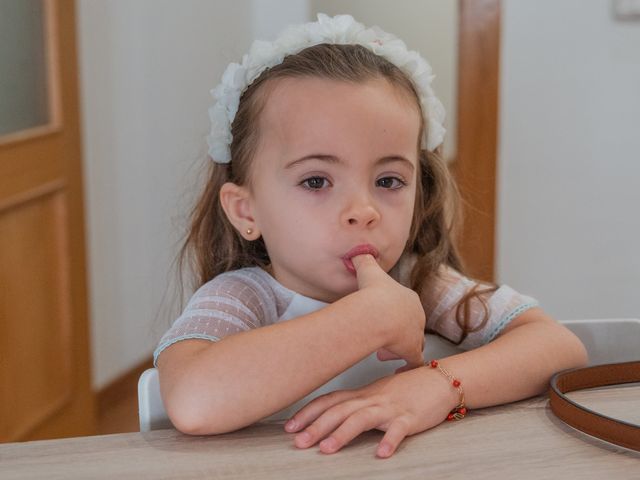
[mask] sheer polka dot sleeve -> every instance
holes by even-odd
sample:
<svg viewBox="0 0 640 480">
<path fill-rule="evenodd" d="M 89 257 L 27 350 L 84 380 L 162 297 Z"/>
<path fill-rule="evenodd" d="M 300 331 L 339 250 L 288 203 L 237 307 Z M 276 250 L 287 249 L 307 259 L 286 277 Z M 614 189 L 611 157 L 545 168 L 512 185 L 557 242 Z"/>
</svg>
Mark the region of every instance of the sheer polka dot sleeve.
<svg viewBox="0 0 640 480">
<path fill-rule="evenodd" d="M 161 339 L 154 353 L 154 366 L 162 350 L 177 342 L 189 339 L 203 339 L 216 342 L 227 336 L 259 327 L 268 323 L 276 314 L 270 310 L 275 309 L 276 302 L 271 299 L 273 292 L 261 280 L 259 276 L 251 275 L 241 272 L 228 272 L 218 276 L 198 289 L 192 297 L 181 315 Z"/>
<path fill-rule="evenodd" d="M 471 330 L 459 346 L 464 349 L 472 349 L 485 344 L 494 339 L 512 320 L 525 311 L 539 305 L 538 301 L 531 297 L 523 295 L 506 285 L 502 285 L 494 290 L 488 285 L 476 282 L 464 276 L 452 268 L 443 266 L 440 270 L 438 277 L 432 284 L 424 298 L 425 310 L 427 318 L 427 329 L 435 332 L 457 343 L 462 337 L 464 318 L 461 311 L 457 316 L 457 306 L 460 300 L 474 288 L 480 292 L 487 291 L 479 295 L 485 303 L 476 297 L 469 301 L 467 328 Z"/>
</svg>

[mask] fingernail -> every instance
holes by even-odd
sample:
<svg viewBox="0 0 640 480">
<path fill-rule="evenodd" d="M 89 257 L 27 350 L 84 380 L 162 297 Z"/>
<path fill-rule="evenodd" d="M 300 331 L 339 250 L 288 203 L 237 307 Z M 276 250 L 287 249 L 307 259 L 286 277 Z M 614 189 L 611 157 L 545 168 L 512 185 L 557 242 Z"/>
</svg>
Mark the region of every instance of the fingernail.
<svg viewBox="0 0 640 480">
<path fill-rule="evenodd" d="M 306 443 L 311 440 L 311 435 L 310 433 L 305 431 L 298 435 L 296 438 L 299 442 Z"/>
<path fill-rule="evenodd" d="M 296 430 L 298 426 L 297 422 L 295 420 L 291 419 L 285 425 L 285 430 L 291 432 Z"/>
<path fill-rule="evenodd" d="M 386 444 L 382 444 L 378 449 L 378 455 L 384 457 L 389 456 L 389 453 L 390 455 L 392 449 L 390 445 L 385 443 Z"/>
<path fill-rule="evenodd" d="M 320 447 L 321 447 L 327 450 L 332 451 L 337 447 L 337 444 L 335 438 L 331 437 L 325 439 L 320 443 Z"/>
</svg>

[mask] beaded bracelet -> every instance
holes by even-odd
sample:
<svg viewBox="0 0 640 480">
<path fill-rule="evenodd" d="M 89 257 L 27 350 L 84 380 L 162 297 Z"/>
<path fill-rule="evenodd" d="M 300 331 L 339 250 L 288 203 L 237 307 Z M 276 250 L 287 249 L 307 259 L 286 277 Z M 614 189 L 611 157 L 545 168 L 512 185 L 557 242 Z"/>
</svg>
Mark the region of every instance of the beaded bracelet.
<svg viewBox="0 0 640 480">
<path fill-rule="evenodd" d="M 450 421 L 460 420 L 464 418 L 467 412 L 464 401 L 464 393 L 462 388 L 461 383 L 458 379 L 454 378 L 449 372 L 440 366 L 438 360 L 433 360 L 424 363 L 432 368 L 436 368 L 444 375 L 450 380 L 453 387 L 457 389 L 459 394 L 459 402 L 458 406 L 453 409 L 447 416 L 447 420 Z"/>
</svg>

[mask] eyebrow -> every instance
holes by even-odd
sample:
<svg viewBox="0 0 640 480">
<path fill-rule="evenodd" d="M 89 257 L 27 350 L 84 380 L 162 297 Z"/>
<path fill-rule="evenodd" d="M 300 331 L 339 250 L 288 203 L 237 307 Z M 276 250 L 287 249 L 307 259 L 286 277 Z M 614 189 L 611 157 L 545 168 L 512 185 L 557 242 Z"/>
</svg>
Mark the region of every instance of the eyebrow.
<svg viewBox="0 0 640 480">
<path fill-rule="evenodd" d="M 340 158 L 333 155 L 321 154 L 310 154 L 289 163 L 285 166 L 285 169 L 289 169 L 306 161 L 314 159 L 323 161 L 334 164 L 344 163 Z M 401 162 L 409 167 L 413 171 L 415 167 L 411 161 L 404 157 L 399 155 L 392 155 L 379 158 L 375 163 L 377 165 L 382 165 L 394 162 Z"/>
</svg>

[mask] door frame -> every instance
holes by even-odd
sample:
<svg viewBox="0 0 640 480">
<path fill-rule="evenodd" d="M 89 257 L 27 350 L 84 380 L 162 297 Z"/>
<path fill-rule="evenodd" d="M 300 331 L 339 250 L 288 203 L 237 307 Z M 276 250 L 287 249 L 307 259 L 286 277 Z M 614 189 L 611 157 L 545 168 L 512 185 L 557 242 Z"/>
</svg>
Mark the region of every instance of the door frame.
<svg viewBox="0 0 640 480">
<path fill-rule="evenodd" d="M 500 0 L 459 0 L 459 26 L 457 112 L 457 142 L 456 155 L 451 165 L 451 169 L 461 194 L 463 223 L 457 244 L 469 276 L 481 280 L 493 282 L 495 274 L 496 186 L 499 92 L 500 22 Z"/>
</svg>

